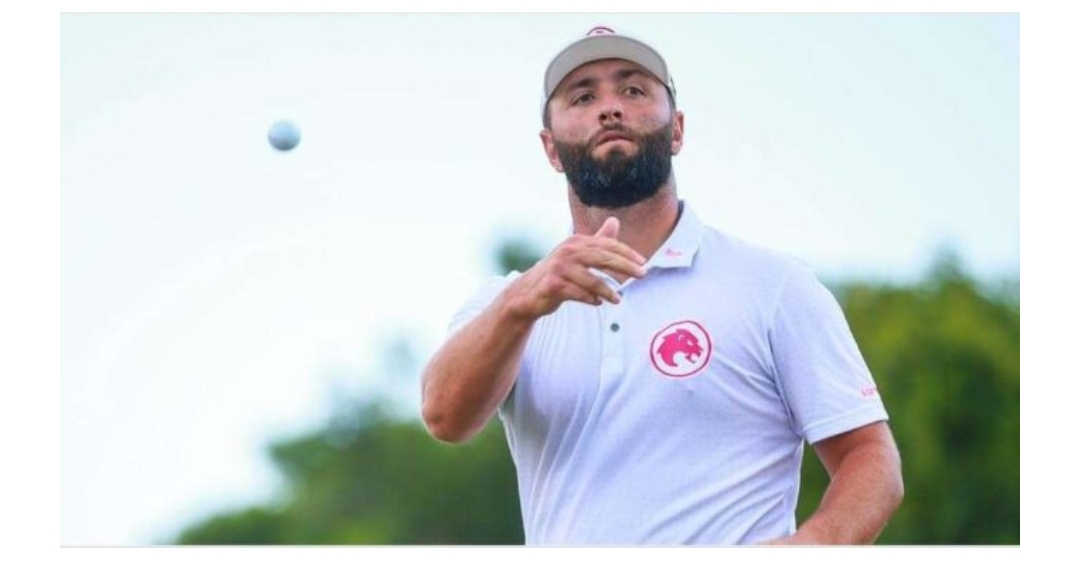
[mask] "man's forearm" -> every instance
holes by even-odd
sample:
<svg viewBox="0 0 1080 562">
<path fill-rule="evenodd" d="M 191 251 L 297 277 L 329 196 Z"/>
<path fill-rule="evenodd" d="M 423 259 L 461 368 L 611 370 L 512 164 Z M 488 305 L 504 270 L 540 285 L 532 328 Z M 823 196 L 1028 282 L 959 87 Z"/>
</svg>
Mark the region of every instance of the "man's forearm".
<svg viewBox="0 0 1080 562">
<path fill-rule="evenodd" d="M 565 302 L 572 301 L 598 306 L 604 301 L 617 303 L 620 296 L 589 269 L 603 269 L 613 275 L 639 278 L 645 275 L 645 258 L 618 239 L 620 223 L 616 217 L 608 217 L 595 235 L 571 235 L 545 258 L 511 282 L 485 311 L 448 340 L 428 364 L 423 375 L 422 389 L 423 395 L 422 415 L 429 431 L 439 440 L 456 442 L 466 440 L 480 430 L 512 389 L 525 345 L 534 324 L 539 318 L 552 313 Z"/>
<path fill-rule="evenodd" d="M 489 308 L 451 337 L 435 355 L 424 370 L 422 381 L 422 415 L 430 434 L 443 441 L 460 442 L 469 439 L 485 425 L 512 388 L 522 353 L 534 322 L 514 315 L 508 308 L 504 293 Z"/>
<path fill-rule="evenodd" d="M 903 498 L 903 485 L 899 469 L 899 460 L 893 448 L 877 443 L 868 443 L 857 447 L 849 453 L 837 468 L 817 510 L 802 526 L 798 532 L 814 543 L 825 544 L 869 544 L 874 542 Z"/>
<path fill-rule="evenodd" d="M 816 511 L 803 524 L 793 536 L 775 540 L 772 544 L 869 544 L 875 541 L 902 500 L 904 493 L 900 457 L 887 423 L 877 422 L 815 444 L 815 450 L 830 475 L 831 480 Z"/>
</svg>

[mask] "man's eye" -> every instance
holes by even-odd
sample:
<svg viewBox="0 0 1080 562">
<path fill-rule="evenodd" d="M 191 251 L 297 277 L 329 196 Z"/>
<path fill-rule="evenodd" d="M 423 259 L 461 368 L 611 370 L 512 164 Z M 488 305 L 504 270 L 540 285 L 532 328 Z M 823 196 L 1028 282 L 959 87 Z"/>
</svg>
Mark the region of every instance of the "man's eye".
<svg viewBox="0 0 1080 562">
<path fill-rule="evenodd" d="M 593 99 L 593 95 L 590 93 L 584 93 L 572 99 L 572 105 L 578 105 L 585 102 L 591 101 Z"/>
<path fill-rule="evenodd" d="M 645 95 L 644 90 L 636 86 L 629 86 L 624 90 L 633 97 L 641 96 Z"/>
</svg>

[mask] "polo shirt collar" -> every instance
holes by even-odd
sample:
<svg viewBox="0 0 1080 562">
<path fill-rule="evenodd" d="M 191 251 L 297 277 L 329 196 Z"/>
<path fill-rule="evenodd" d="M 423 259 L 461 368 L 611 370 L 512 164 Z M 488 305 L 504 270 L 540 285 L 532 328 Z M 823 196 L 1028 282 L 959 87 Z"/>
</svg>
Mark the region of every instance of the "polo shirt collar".
<svg viewBox="0 0 1080 562">
<path fill-rule="evenodd" d="M 676 226 L 667 239 L 650 258 L 646 264 L 646 269 L 656 268 L 668 268 L 691 267 L 694 256 L 700 247 L 702 232 L 702 224 L 696 215 L 685 202 L 680 200 L 680 214 Z"/>
</svg>

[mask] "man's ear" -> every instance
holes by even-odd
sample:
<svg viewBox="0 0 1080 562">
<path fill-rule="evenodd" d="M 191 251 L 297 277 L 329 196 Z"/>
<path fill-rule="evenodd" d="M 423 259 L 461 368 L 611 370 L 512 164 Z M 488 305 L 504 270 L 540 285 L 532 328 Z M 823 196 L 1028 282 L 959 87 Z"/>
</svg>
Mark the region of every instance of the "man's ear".
<svg viewBox="0 0 1080 562">
<path fill-rule="evenodd" d="M 683 144 L 684 124 L 684 114 L 680 111 L 676 111 L 673 117 L 672 144 L 671 149 L 672 155 L 677 155 L 681 150 Z"/>
<path fill-rule="evenodd" d="M 564 173 L 563 167 L 558 155 L 551 130 L 546 128 L 540 131 L 540 138 L 546 155 L 552 168 L 559 173 Z"/>
</svg>

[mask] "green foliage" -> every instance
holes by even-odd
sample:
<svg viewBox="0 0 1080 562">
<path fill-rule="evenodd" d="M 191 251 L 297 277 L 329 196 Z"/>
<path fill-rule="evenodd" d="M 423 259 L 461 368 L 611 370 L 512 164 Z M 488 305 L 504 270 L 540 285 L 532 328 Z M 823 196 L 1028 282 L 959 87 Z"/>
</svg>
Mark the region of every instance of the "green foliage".
<svg viewBox="0 0 1080 562">
<path fill-rule="evenodd" d="M 842 287 L 837 292 L 853 333 L 873 374 L 891 416 L 890 424 L 901 452 L 906 491 L 904 502 L 878 541 L 890 544 L 1020 544 L 1020 334 L 1019 302 L 1007 291 L 985 291 L 965 275 L 953 257 L 946 255 L 938 262 L 928 280 L 915 287 L 895 287 L 855 284 Z M 816 506 L 828 479 L 815 456 L 806 454 L 798 518 L 803 521 Z"/>
<path fill-rule="evenodd" d="M 544 257 L 534 244 L 523 238 L 516 238 L 503 242 L 497 249 L 495 255 L 495 267 L 500 275 L 515 271 L 524 272 Z"/>
<path fill-rule="evenodd" d="M 282 537 L 288 535 L 288 521 L 282 512 L 267 508 L 255 507 L 236 512 L 219 515 L 188 529 L 183 531 L 177 539 L 177 544 L 226 545 L 252 545 L 279 544 Z"/>
<path fill-rule="evenodd" d="M 289 493 L 282 509 L 255 508 L 221 515 L 186 530 L 177 541 L 183 544 L 522 544 L 523 540 L 515 476 L 500 424 L 492 422 L 482 434 L 465 445 L 443 445 L 432 439 L 418 422 L 391 420 L 374 405 L 341 412 L 329 426 L 311 435 L 275 444 L 271 452 L 275 463 L 287 478 Z"/>
</svg>

